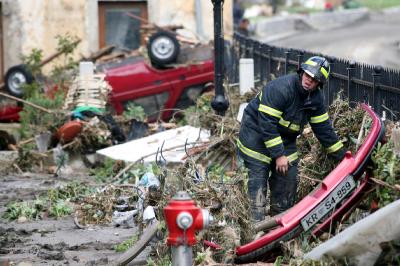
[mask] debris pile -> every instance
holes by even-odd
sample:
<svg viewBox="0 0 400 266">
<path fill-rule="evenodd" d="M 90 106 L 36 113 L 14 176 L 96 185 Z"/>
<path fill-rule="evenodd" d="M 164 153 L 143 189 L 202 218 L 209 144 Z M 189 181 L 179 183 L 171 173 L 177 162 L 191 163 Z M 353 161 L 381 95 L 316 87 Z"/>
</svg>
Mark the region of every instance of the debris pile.
<svg viewBox="0 0 400 266">
<path fill-rule="evenodd" d="M 327 175 L 327 174 L 333 170 L 336 164 L 327 154 L 324 150 L 322 146 L 312 132 L 311 127 L 307 126 L 298 141 L 297 146 L 300 154 L 299 171 L 298 175 L 300 179 L 298 191 L 298 200 L 301 200 L 305 196 L 312 191 L 314 187 L 320 183 Z M 349 102 L 338 98 L 334 102 L 329 108 L 328 112 L 334 128 L 346 149 L 354 154 L 368 132 L 368 127 L 371 121 L 364 121 L 365 112 L 360 106 L 350 107 Z M 360 131 L 363 126 L 365 130 Z"/>
<path fill-rule="evenodd" d="M 204 254 L 204 258 L 215 263 L 232 262 L 235 247 L 252 241 L 255 237 L 249 211 L 249 201 L 247 195 L 247 172 L 237 161 L 236 143 L 240 126 L 235 117 L 240 103 L 254 97 L 256 90 L 241 97 L 233 89 L 228 95 L 231 105 L 225 117 L 215 115 L 210 104 L 214 94 L 207 92 L 198 97 L 195 106 L 185 110 L 178 110 L 169 123 L 157 122 L 151 124 L 146 122 L 143 108 L 130 103 L 126 106 L 126 112 L 121 116 L 111 115 L 107 109 L 107 99 L 110 88 L 101 75 L 79 76 L 72 82 L 62 82 L 51 101 L 35 90 L 27 99 L 34 105 L 26 105 L 21 116 L 21 127 L 26 137 L 32 137 L 24 144 L 19 145 L 19 160 L 14 168 L 26 170 L 34 164 L 41 172 L 53 152 L 56 176 L 65 164 L 68 157 L 66 151 L 72 154 L 84 154 L 93 153 L 97 150 L 164 130 L 188 124 L 210 130 L 212 138 L 200 145 L 190 143 L 178 148 L 185 151 L 184 163 L 172 163 L 165 160 L 163 143 L 154 155 L 156 164 L 144 164 L 141 159 L 129 164 L 123 161 L 104 159 L 100 168 L 97 163 L 89 163 L 92 173 L 101 185 L 90 191 L 83 185 L 71 186 L 65 189 L 55 189 L 48 192 L 47 196 L 28 203 L 20 202 L 7 206 L 6 217 L 11 220 L 20 219 L 37 219 L 47 216 L 62 217 L 71 213 L 74 206 L 75 225 L 82 229 L 98 224 L 133 227 L 137 223 L 141 229 L 152 220 L 163 220 L 163 209 L 179 190 L 186 190 L 200 207 L 208 209 L 217 222 L 200 234 L 198 243 L 193 250 L 198 254 Z M 387 144 L 379 144 L 372 155 L 374 191 L 362 203 L 364 215 L 399 199 L 400 179 L 400 130 L 396 124 L 386 121 Z M 308 126 L 297 141 L 300 154 L 298 200 L 309 194 L 336 165 L 327 155 Z M 362 144 L 371 126 L 371 122 L 360 106 L 351 106 L 348 101 L 338 98 L 329 108 L 329 115 L 334 127 L 347 150 L 354 154 Z M 285 257 L 279 260 L 285 262 L 297 259 L 311 247 L 303 244 L 311 239 L 305 234 L 283 245 Z M 165 261 L 169 253 L 163 239 L 155 247 L 155 263 Z M 136 236 L 123 245 L 123 249 L 129 248 L 137 240 Z M 348 225 L 335 227 L 336 234 Z M 161 223 L 160 231 L 166 231 L 165 223 Z M 149 150 L 152 143 L 147 142 L 145 148 Z M 42 108 L 39 116 L 36 104 Z M 350 221 L 358 219 L 351 216 Z M 102 56 L 110 50 L 104 50 Z M 62 104 L 65 109 L 60 111 Z M 94 55 L 98 60 L 100 55 Z M 36 139 L 37 145 L 32 144 Z"/>
<path fill-rule="evenodd" d="M 82 226 L 97 224 L 111 224 L 114 211 L 117 210 L 130 211 L 134 209 L 139 198 L 138 193 L 133 190 L 131 186 L 118 187 L 110 185 L 100 189 L 99 189 L 94 193 L 85 197 L 80 201 L 78 206 L 76 207 L 75 218 L 76 224 Z"/>
</svg>

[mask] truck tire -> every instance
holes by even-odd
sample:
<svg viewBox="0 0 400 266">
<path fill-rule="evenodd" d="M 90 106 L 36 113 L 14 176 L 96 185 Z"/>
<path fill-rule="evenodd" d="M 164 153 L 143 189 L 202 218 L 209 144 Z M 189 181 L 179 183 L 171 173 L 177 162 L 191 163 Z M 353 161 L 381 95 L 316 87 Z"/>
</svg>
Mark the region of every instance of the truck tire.
<svg viewBox="0 0 400 266">
<path fill-rule="evenodd" d="M 17 65 L 12 67 L 7 70 L 5 77 L 5 87 L 8 92 L 12 95 L 21 98 L 24 94 L 23 88 L 23 84 L 31 84 L 34 80 L 34 78 L 32 74 L 28 69 L 26 65 L 20 64 L 22 65 Z"/>
<path fill-rule="evenodd" d="M 171 33 L 163 31 L 159 31 L 150 36 L 147 46 L 148 54 L 150 59 L 153 64 L 157 66 L 162 67 L 168 64 L 175 62 L 177 58 L 180 51 L 180 45 L 176 37 Z"/>
</svg>

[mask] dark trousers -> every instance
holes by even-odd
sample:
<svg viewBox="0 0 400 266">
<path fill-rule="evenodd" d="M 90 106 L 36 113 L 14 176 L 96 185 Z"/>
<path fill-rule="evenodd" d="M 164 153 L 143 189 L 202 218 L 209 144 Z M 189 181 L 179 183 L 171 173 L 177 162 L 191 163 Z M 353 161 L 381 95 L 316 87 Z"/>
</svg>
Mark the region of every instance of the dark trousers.
<svg viewBox="0 0 400 266">
<path fill-rule="evenodd" d="M 244 160 L 244 163 L 248 171 L 249 178 L 248 183 L 248 193 L 251 203 L 251 211 L 254 220 L 263 220 L 265 215 L 266 197 L 267 188 L 269 183 L 270 195 L 270 215 L 275 215 L 283 212 L 293 206 L 296 200 L 298 180 L 297 177 L 297 161 L 292 162 L 289 167 L 287 175 L 285 176 L 279 173 L 275 169 L 275 163 L 268 164 L 247 156 L 239 152 L 240 157 Z"/>
</svg>

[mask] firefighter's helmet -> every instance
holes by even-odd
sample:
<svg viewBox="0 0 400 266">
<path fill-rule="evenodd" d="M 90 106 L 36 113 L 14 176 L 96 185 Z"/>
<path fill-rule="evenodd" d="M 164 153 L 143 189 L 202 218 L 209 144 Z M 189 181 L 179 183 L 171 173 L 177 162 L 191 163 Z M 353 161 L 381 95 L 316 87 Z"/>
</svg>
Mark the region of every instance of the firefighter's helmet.
<svg viewBox="0 0 400 266">
<path fill-rule="evenodd" d="M 330 68 L 329 63 L 326 58 L 318 56 L 314 56 L 310 58 L 305 62 L 301 64 L 301 70 L 305 72 L 313 78 L 322 84 L 324 84 L 327 80 L 329 76 L 330 72 Z"/>
</svg>

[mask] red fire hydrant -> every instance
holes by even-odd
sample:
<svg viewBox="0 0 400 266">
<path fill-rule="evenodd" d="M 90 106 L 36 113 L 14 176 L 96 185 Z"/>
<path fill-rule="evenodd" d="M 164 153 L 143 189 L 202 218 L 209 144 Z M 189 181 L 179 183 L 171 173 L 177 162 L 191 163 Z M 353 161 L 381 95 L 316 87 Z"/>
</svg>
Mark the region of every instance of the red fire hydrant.
<svg viewBox="0 0 400 266">
<path fill-rule="evenodd" d="M 187 192 L 183 191 L 179 191 L 164 209 L 164 214 L 169 234 L 167 240 L 167 244 L 171 246 L 172 254 L 172 265 L 177 266 L 192 266 L 192 247 L 196 242 L 195 235 L 196 231 L 199 231 L 209 226 L 213 219 L 208 210 L 198 208 Z"/>
</svg>

